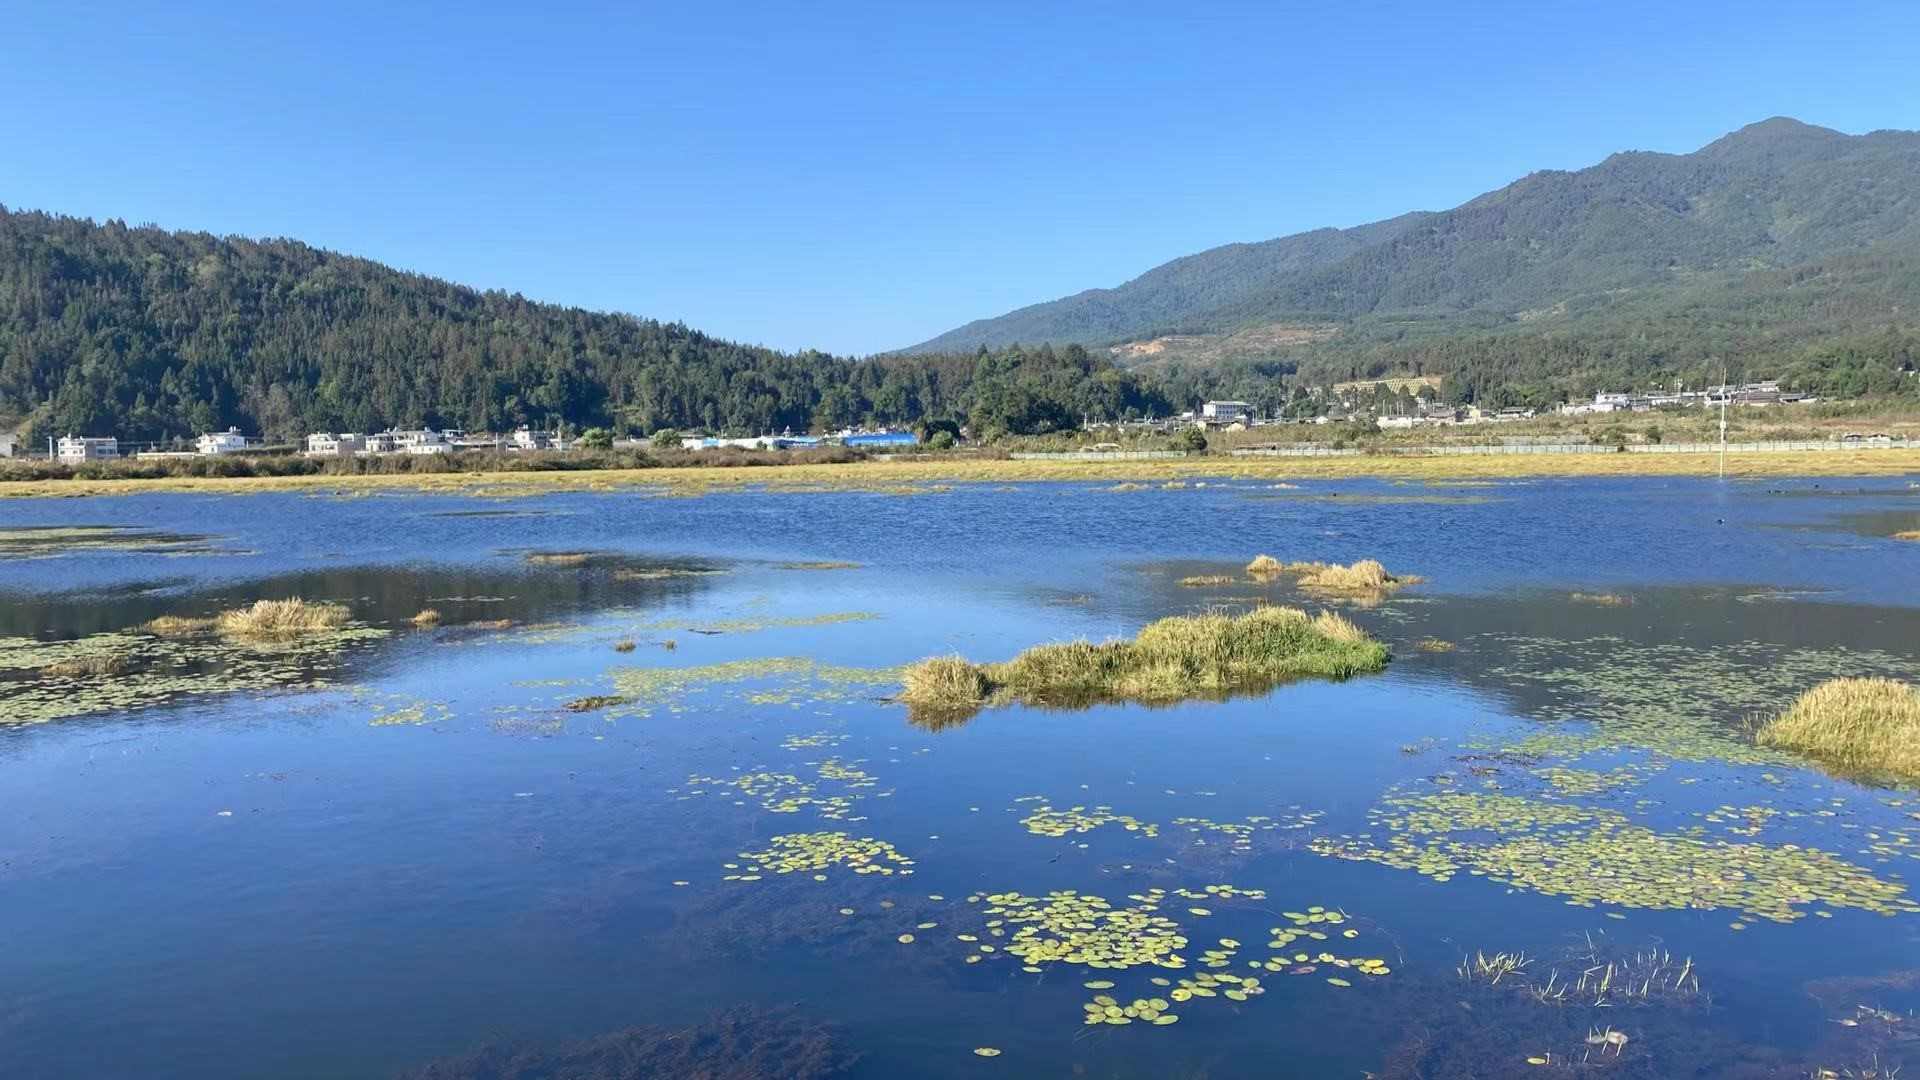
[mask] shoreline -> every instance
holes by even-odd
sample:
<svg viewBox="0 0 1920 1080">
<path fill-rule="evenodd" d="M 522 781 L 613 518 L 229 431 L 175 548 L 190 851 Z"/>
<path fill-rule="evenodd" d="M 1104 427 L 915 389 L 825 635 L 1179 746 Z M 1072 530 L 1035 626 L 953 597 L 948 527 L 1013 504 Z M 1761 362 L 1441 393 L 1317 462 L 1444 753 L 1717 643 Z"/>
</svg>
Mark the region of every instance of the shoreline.
<svg viewBox="0 0 1920 1080">
<path fill-rule="evenodd" d="M 0 483 L 0 499 L 67 498 L 163 493 L 238 494 L 286 492 L 347 495 L 382 491 L 506 496 L 569 491 L 651 491 L 669 497 L 754 488 L 778 491 L 848 490 L 895 494 L 925 494 L 944 484 L 1067 482 L 1158 483 L 1216 479 L 1278 480 L 1373 479 L 1429 481 L 1601 477 L 1714 477 L 1719 471 L 1719 455 L 1600 453 L 1425 457 L 1378 455 L 1320 458 L 1199 457 L 1167 460 L 1059 461 L 984 459 L 881 461 L 753 466 L 691 466 L 563 471 L 114 479 L 61 478 Z M 1728 479 L 1920 476 L 1920 448 L 1846 451 L 1729 453 L 1725 462 Z"/>
</svg>

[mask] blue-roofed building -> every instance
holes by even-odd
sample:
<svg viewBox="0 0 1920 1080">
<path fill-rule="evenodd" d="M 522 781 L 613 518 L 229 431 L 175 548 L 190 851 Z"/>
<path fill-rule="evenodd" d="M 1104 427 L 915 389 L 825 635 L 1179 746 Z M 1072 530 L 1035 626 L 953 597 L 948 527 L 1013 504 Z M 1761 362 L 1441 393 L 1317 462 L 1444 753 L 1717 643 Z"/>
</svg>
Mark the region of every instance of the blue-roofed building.
<svg viewBox="0 0 1920 1080">
<path fill-rule="evenodd" d="M 910 447 L 918 445 L 917 437 L 911 432 L 900 431 L 892 432 L 849 434 L 842 440 L 845 446 L 867 448 L 887 448 Z"/>
</svg>

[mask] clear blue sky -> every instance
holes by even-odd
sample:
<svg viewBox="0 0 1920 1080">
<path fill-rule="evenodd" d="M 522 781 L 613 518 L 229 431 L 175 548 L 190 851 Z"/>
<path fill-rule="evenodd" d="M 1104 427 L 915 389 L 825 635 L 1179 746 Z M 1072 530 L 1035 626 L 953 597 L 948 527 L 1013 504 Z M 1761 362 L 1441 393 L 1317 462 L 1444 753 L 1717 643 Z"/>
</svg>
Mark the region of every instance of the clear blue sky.
<svg viewBox="0 0 1920 1080">
<path fill-rule="evenodd" d="M 1920 125 L 1920 3 L 1625 3 L 1410 3 L 1069 5 L 1040 3 L 722 4 L 124 4 L 24 2 L 0 22 L 0 204 L 226 233 L 286 236 L 483 287 L 685 322 L 725 338 L 861 354 L 913 343 L 970 319 L 1131 277 L 1163 260 L 1213 245 L 1450 206 L 1534 169 L 1584 167 L 1618 148 L 1688 151 L 1735 127 L 1779 113 L 1851 132 Z"/>
</svg>

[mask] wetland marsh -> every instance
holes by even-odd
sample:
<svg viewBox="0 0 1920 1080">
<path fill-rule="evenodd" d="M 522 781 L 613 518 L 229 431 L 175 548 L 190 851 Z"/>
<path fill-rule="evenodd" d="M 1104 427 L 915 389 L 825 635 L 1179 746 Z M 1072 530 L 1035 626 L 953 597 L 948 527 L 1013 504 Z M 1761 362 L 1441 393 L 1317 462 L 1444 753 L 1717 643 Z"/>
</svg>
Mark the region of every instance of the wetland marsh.
<svg viewBox="0 0 1920 1080">
<path fill-rule="evenodd" d="M 918 499 L 865 490 L 736 490 L 686 500 L 621 490 L 178 493 L 0 502 L 0 912 L 12 930 L 0 977 L 0 1059 L 19 1077 L 1026 1077 L 1886 1077 L 1920 1056 L 1920 791 L 1756 738 L 1758 726 L 1828 679 L 1920 681 L 1920 547 L 1892 535 L 1920 509 L 1908 479 L 1538 478 L 1473 484 L 1470 500 L 1429 500 L 1387 480 L 1244 477 L 1198 474 L 1114 496 L 1111 478 L 956 484 Z M 935 657 L 964 708 L 909 707 L 916 665 Z"/>
</svg>

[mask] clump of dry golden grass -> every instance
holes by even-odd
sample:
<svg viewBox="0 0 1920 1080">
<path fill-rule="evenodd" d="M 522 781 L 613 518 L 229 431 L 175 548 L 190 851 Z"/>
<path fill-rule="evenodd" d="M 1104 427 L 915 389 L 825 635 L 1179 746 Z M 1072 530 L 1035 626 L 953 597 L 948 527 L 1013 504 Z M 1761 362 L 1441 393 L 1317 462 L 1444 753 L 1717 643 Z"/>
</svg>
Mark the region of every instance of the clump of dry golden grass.
<svg viewBox="0 0 1920 1080">
<path fill-rule="evenodd" d="M 1239 579 L 1232 575 L 1195 575 L 1178 579 L 1177 584 L 1186 587 L 1208 587 L 1232 585 L 1237 583 Z"/>
<path fill-rule="evenodd" d="M 144 624 L 141 629 L 153 635 L 165 638 L 170 637 L 183 637 L 204 632 L 214 627 L 215 619 L 209 618 L 174 616 L 160 616 Z"/>
<path fill-rule="evenodd" d="M 1384 668 L 1388 651 L 1351 621 L 1330 611 L 1314 617 L 1295 607 L 1261 607 L 1238 617 L 1219 613 L 1170 617 L 1147 625 L 1132 641 L 1074 642 L 1037 646 L 1003 663 L 979 665 L 954 656 L 928 659 L 906 669 L 900 699 L 917 709 L 933 712 L 970 711 L 989 704 L 1081 705 L 1104 701 L 1162 703 L 1271 686 L 1287 679 L 1312 676 L 1343 678 Z"/>
<path fill-rule="evenodd" d="M 634 652 L 637 647 L 636 642 L 631 639 L 622 639 L 614 643 L 612 647 L 615 652 L 622 653 L 629 653 Z"/>
<path fill-rule="evenodd" d="M 1442 639 L 1427 637 L 1416 641 L 1415 646 L 1419 651 L 1431 653 L 1442 653 L 1451 652 L 1457 650 L 1457 645 L 1453 642 Z"/>
<path fill-rule="evenodd" d="M 1920 541 L 1920 529 L 1913 530 L 1905 530 L 1893 533 L 1891 537 L 1898 540 L 1911 541 Z"/>
<path fill-rule="evenodd" d="M 1311 561 L 1283 562 L 1263 553 L 1248 564 L 1246 573 L 1258 580 L 1267 580 L 1284 575 L 1294 576 L 1302 588 L 1320 592 L 1346 594 L 1382 594 L 1404 585 L 1420 583 L 1423 579 L 1414 575 L 1390 573 L 1378 560 L 1364 559 L 1349 565 Z"/>
<path fill-rule="evenodd" d="M 349 619 L 348 609 L 341 605 L 306 601 L 297 597 L 284 600 L 260 600 L 250 607 L 224 612 L 215 619 L 215 627 L 222 634 L 239 639 L 258 641 L 280 641 L 341 628 Z"/>
<path fill-rule="evenodd" d="M 1838 768 L 1851 771 L 1920 777 L 1920 690 L 1901 681 L 1884 678 L 1841 678 L 1825 681 L 1802 694 L 1786 711 L 1763 725 L 1756 738 L 1763 745 L 1805 753 Z"/>
<path fill-rule="evenodd" d="M 427 608 L 416 613 L 409 621 L 414 627 L 425 628 L 439 625 L 442 619 L 441 613 L 437 609 Z"/>
</svg>

